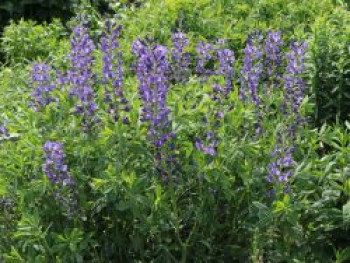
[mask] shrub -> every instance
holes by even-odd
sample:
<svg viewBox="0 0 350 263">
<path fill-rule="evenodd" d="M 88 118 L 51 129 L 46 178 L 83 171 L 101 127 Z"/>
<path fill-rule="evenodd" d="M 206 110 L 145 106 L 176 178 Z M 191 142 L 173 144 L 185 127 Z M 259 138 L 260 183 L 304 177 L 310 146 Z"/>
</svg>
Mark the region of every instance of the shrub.
<svg viewBox="0 0 350 263">
<path fill-rule="evenodd" d="M 66 41 L 63 37 L 68 33 L 61 23 L 57 20 L 48 25 L 38 25 L 34 22 L 21 20 L 18 24 L 13 22 L 5 28 L 1 44 L 1 48 L 5 54 L 6 60 L 12 64 L 17 63 L 29 62 L 34 60 L 41 59 L 55 60 L 66 47 Z"/>
</svg>

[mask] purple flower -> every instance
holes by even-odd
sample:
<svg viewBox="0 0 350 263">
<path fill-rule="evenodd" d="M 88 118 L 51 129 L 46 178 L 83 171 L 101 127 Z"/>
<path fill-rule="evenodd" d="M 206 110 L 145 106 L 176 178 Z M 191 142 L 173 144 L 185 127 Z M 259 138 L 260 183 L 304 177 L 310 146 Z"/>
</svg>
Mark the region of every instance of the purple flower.
<svg viewBox="0 0 350 263">
<path fill-rule="evenodd" d="M 265 61 L 266 71 L 269 87 L 276 88 L 281 81 L 281 71 L 283 55 L 281 51 L 282 45 L 283 45 L 282 36 L 280 31 L 272 31 L 270 30 L 267 35 L 265 43 Z"/>
<path fill-rule="evenodd" d="M 235 58 L 234 53 L 232 50 L 228 49 L 219 49 L 217 53 L 218 55 L 219 63 L 219 67 L 218 74 L 222 75 L 224 77 L 225 81 L 225 96 L 227 97 L 228 95 L 232 90 L 234 75 L 234 68 Z"/>
<path fill-rule="evenodd" d="M 229 95 L 232 90 L 234 77 L 234 68 L 235 58 L 233 50 L 223 48 L 224 40 L 218 40 L 216 45 L 208 43 L 200 42 L 197 46 L 198 59 L 196 71 L 202 77 L 202 81 L 206 79 L 210 75 L 216 76 L 214 79 L 215 82 L 212 86 L 212 96 L 211 96 L 214 106 L 209 109 L 207 116 L 204 117 L 206 121 L 204 122 L 205 126 L 210 130 L 202 141 L 201 139 L 197 138 L 195 144 L 197 149 L 206 154 L 213 156 L 216 154 L 216 149 L 218 145 L 218 141 L 215 137 L 214 130 L 218 130 L 217 129 L 223 119 L 226 112 L 233 108 L 227 104 Z M 224 79 L 226 85 L 221 85 L 219 81 L 220 77 Z M 212 68 L 208 68 L 208 64 L 209 62 L 214 64 Z M 214 122 L 207 122 L 207 120 L 214 118 Z"/>
<path fill-rule="evenodd" d="M 307 44 L 302 42 L 292 42 L 290 46 L 291 48 L 290 52 L 287 53 L 287 64 L 286 71 L 284 75 L 284 90 L 285 94 L 284 101 L 281 107 L 282 112 L 284 112 L 285 116 L 292 117 L 294 116 L 296 122 L 289 127 L 289 135 L 294 139 L 297 126 L 303 124 L 304 121 L 300 114 L 299 110 L 304 97 L 305 83 L 302 76 L 306 69 L 305 66 L 305 55 L 307 47 Z"/>
<path fill-rule="evenodd" d="M 30 106 L 36 111 L 42 110 L 45 106 L 56 100 L 49 94 L 55 87 L 55 85 L 51 83 L 50 71 L 52 70 L 51 66 L 44 63 L 35 63 L 32 68 L 32 84 L 34 89 L 31 93 L 31 99 Z"/>
<path fill-rule="evenodd" d="M 269 169 L 268 177 L 267 179 L 269 183 L 277 182 L 282 183 L 287 182 L 289 178 L 293 176 L 293 169 L 294 165 L 292 155 L 292 149 L 281 144 L 277 143 L 274 150 L 271 155 L 272 156 L 274 160 L 269 164 Z"/>
<path fill-rule="evenodd" d="M 63 152 L 63 147 L 62 143 L 57 142 L 47 141 L 43 147 L 43 151 L 45 152 L 46 160 L 44 165 L 43 170 L 52 183 L 63 186 L 70 185 L 74 183 L 72 179 L 68 173 L 67 165 L 64 164 L 64 160 L 66 155 Z"/>
<path fill-rule="evenodd" d="M 45 162 L 43 166 L 43 170 L 46 175 L 55 187 L 54 196 L 56 200 L 60 202 L 66 213 L 67 217 L 71 219 L 75 215 L 77 214 L 78 207 L 78 203 L 77 199 L 74 194 L 74 188 L 75 182 L 70 175 L 68 171 L 68 167 L 65 163 L 65 158 L 66 156 L 63 151 L 63 144 L 59 142 L 50 141 L 46 141 L 43 147 L 43 150 L 45 154 Z"/>
<path fill-rule="evenodd" d="M 169 65 L 166 59 L 167 49 L 161 45 L 147 46 L 139 40 L 134 43 L 133 47 L 136 47 L 133 52 L 138 52 L 137 75 L 139 82 L 139 92 L 143 104 L 142 107 L 141 121 L 148 122 L 149 124 L 149 132 L 153 138 L 154 145 L 164 133 L 169 125 L 168 116 L 170 111 L 166 105 L 166 101 L 168 90 L 168 79 Z"/>
<path fill-rule="evenodd" d="M 208 138 L 209 144 L 207 145 L 204 144 L 200 138 L 196 137 L 195 140 L 195 145 L 198 150 L 205 154 L 213 156 L 216 154 L 216 150 L 215 149 L 217 146 L 217 141 L 213 138 L 215 137 Z"/>
<path fill-rule="evenodd" d="M 170 111 L 166 104 L 169 85 L 169 72 L 170 68 L 166 57 L 167 53 L 167 49 L 163 46 L 159 45 L 154 45 L 142 40 L 138 40 L 133 43 L 132 48 L 133 53 L 138 57 L 136 68 L 136 72 L 139 83 L 139 92 L 142 103 L 141 114 L 141 121 L 148 123 L 148 131 L 149 139 L 156 149 L 156 157 L 155 159 L 157 163 L 156 168 L 163 178 L 166 178 L 169 173 L 169 165 L 166 164 L 169 159 L 174 159 L 170 156 L 166 156 L 170 153 L 163 151 L 163 146 L 176 136 L 171 129 L 171 122 L 169 119 L 169 115 Z"/>
<path fill-rule="evenodd" d="M 67 75 L 68 81 L 71 86 L 70 93 L 71 95 L 79 100 L 78 104 L 76 106 L 75 112 L 83 117 L 83 124 L 87 126 L 90 129 L 94 122 L 94 116 L 98 106 L 94 100 L 94 92 L 93 88 L 94 80 L 94 75 L 92 71 L 94 59 L 92 54 L 95 49 L 94 44 L 89 35 L 87 29 L 80 25 L 73 29 L 73 36 L 71 40 L 71 44 L 72 50 L 69 56 L 70 64 L 70 69 Z"/>
<path fill-rule="evenodd" d="M 171 54 L 172 60 L 172 64 L 171 68 L 172 72 L 172 79 L 177 82 L 181 82 L 183 83 L 187 81 L 188 79 L 190 59 L 190 54 L 185 52 L 185 48 L 189 45 L 189 41 L 185 33 L 179 32 L 178 33 L 174 33 L 172 36 L 173 48 Z"/>
<path fill-rule="evenodd" d="M 6 137 L 9 137 L 10 135 L 6 127 L 6 125 L 1 125 L 0 128 L 0 135 L 2 135 Z"/>
<path fill-rule="evenodd" d="M 123 88 L 124 74 L 122 58 L 122 53 L 119 49 L 119 45 L 118 38 L 120 34 L 122 27 L 117 25 L 117 27 L 109 22 L 106 22 L 106 30 L 103 34 L 100 42 L 101 50 L 103 53 L 103 59 L 102 57 L 103 67 L 102 74 L 103 82 L 105 85 L 105 102 L 108 102 L 108 111 L 114 121 L 118 121 L 120 112 L 127 112 L 130 107 L 128 106 L 128 102 L 124 96 Z M 123 117 L 123 123 L 128 124 L 127 117 Z"/>
<path fill-rule="evenodd" d="M 258 92 L 259 85 L 263 67 L 263 65 L 261 61 L 263 53 L 262 52 L 262 36 L 261 32 L 255 32 L 248 36 L 247 42 L 244 51 L 245 56 L 243 62 L 243 66 L 241 72 L 241 79 L 240 96 L 242 101 L 246 101 L 246 96 L 247 89 L 252 101 L 256 105 L 260 105 L 260 100 Z"/>
<path fill-rule="evenodd" d="M 214 74 L 216 72 L 212 69 L 208 68 L 207 64 L 212 60 L 215 60 L 216 56 L 216 48 L 211 43 L 199 42 L 196 46 L 197 54 L 197 58 L 196 73 L 204 80 L 206 80 L 209 76 Z"/>
</svg>

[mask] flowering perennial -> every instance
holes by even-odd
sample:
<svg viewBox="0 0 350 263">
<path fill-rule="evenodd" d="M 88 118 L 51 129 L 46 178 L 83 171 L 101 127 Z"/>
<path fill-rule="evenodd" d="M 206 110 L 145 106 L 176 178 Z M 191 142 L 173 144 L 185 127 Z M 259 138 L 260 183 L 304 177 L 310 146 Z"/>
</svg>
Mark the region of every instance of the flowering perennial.
<svg viewBox="0 0 350 263">
<path fill-rule="evenodd" d="M 307 47 L 306 43 L 293 42 L 291 45 L 291 50 L 286 54 L 287 62 L 286 71 L 284 77 L 284 92 L 285 96 L 282 108 L 285 117 L 289 120 L 287 125 L 284 129 L 283 134 L 279 133 L 277 139 L 277 143 L 271 157 L 275 159 L 269 164 L 269 172 L 268 181 L 272 183 L 275 179 L 279 182 L 286 182 L 293 174 L 293 154 L 296 148 L 295 141 L 298 126 L 302 125 L 304 120 L 302 118 L 300 112 L 300 106 L 303 99 L 305 86 L 304 80 L 301 78 L 305 70 L 305 54 Z"/>
<path fill-rule="evenodd" d="M 201 43 L 197 48 L 197 52 L 202 52 L 206 48 L 211 51 L 215 50 L 215 55 L 210 55 L 207 57 L 203 56 L 204 52 L 199 54 L 199 67 L 206 76 L 214 75 L 218 77 L 222 76 L 225 81 L 225 86 L 221 85 L 217 80 L 212 86 L 212 94 L 211 98 L 215 105 L 213 109 L 209 110 L 209 116 L 205 117 L 204 125 L 208 130 L 205 134 L 203 140 L 197 136 L 195 139 L 195 144 L 196 148 L 205 154 L 213 156 L 216 154 L 216 149 L 218 146 L 219 142 L 215 134 L 214 130 L 218 128 L 220 122 L 224 117 L 225 112 L 233 107 L 228 107 L 227 100 L 232 90 L 234 77 L 234 68 L 235 58 L 233 50 L 221 47 L 224 43 L 223 40 L 218 40 L 218 46 L 205 43 Z M 212 60 L 218 64 L 216 69 L 212 70 L 205 70 L 200 64 L 205 64 L 205 59 Z M 208 119 L 214 119 L 213 123 L 208 123 Z"/>
<path fill-rule="evenodd" d="M 69 57 L 71 64 L 68 73 L 68 80 L 71 86 L 70 93 L 72 96 L 78 98 L 79 101 L 75 108 L 75 112 L 83 117 L 83 126 L 90 128 L 94 121 L 93 117 L 97 109 L 97 105 L 94 99 L 94 89 L 93 91 L 94 75 L 92 70 L 94 59 L 92 55 L 95 48 L 93 41 L 89 37 L 87 29 L 80 25 L 75 27 L 73 31 L 74 36 L 71 40 L 72 51 Z"/>
<path fill-rule="evenodd" d="M 68 169 L 66 164 L 64 164 L 64 160 L 66 155 L 63 152 L 63 147 L 62 143 L 56 142 L 48 141 L 43 145 L 43 150 L 46 156 L 46 160 L 44 165 L 43 170 L 52 183 L 63 186 L 73 184 L 73 180 L 68 173 Z"/>
<path fill-rule="evenodd" d="M 243 66 L 241 72 L 241 81 L 240 96 L 242 101 L 246 101 L 247 97 L 246 96 L 247 89 L 253 103 L 258 106 L 260 104 L 260 100 L 259 96 L 258 91 L 259 86 L 263 69 L 262 59 L 263 55 L 262 48 L 262 43 L 263 37 L 261 32 L 255 32 L 248 36 L 247 42 L 244 51 L 245 56 L 243 62 Z"/>
<path fill-rule="evenodd" d="M 36 111 L 40 111 L 47 105 L 56 100 L 49 94 L 56 86 L 51 82 L 51 78 L 49 74 L 52 69 L 51 66 L 44 63 L 35 63 L 33 66 L 31 75 L 32 81 L 32 85 L 35 87 L 31 94 L 31 101 L 29 105 Z"/>
<path fill-rule="evenodd" d="M 119 46 L 118 37 L 120 36 L 121 26 L 116 26 L 107 21 L 106 26 L 106 32 L 102 32 L 101 45 L 101 50 L 103 53 L 103 62 L 102 81 L 105 86 L 105 100 L 108 104 L 108 111 L 112 118 L 116 121 L 120 118 L 120 112 L 130 112 L 130 107 L 127 100 L 124 95 L 123 86 L 124 75 L 122 57 L 122 53 L 118 50 Z M 129 123 L 129 118 L 125 116 L 122 121 L 126 124 Z M 112 87 L 112 90 L 109 88 Z"/>
<path fill-rule="evenodd" d="M 133 44 L 132 48 L 133 54 L 139 58 L 136 67 L 136 72 L 139 83 L 139 92 L 142 102 L 142 106 L 141 121 L 148 123 L 148 130 L 151 142 L 156 148 L 156 157 L 158 164 L 158 168 L 165 177 L 166 170 L 160 167 L 165 157 L 161 150 L 162 146 L 176 136 L 171 130 L 171 122 L 169 119 L 169 115 L 170 111 L 166 104 L 169 81 L 169 65 L 166 58 L 167 50 L 164 46 L 158 45 L 151 45 L 142 40 L 136 40 Z"/>
<path fill-rule="evenodd" d="M 281 83 L 281 72 L 282 68 L 283 58 L 282 48 L 283 44 L 281 31 L 274 31 L 270 30 L 266 36 L 265 45 L 265 61 L 267 84 L 267 92 L 271 92 L 271 89 L 277 88 Z"/>
<path fill-rule="evenodd" d="M 174 33 L 172 36 L 173 48 L 171 54 L 172 60 L 172 64 L 171 68 L 172 72 L 172 78 L 175 82 L 180 83 L 178 82 L 183 83 L 187 81 L 188 79 L 189 70 L 190 58 L 190 54 L 185 52 L 185 50 L 188 46 L 189 45 L 189 41 L 185 33 L 179 32 L 178 33 Z"/>
</svg>

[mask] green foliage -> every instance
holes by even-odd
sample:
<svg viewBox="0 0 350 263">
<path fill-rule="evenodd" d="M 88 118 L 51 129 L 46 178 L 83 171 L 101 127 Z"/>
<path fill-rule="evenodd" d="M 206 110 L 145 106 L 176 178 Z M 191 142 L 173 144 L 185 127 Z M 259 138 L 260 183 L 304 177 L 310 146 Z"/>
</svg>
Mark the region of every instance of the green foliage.
<svg viewBox="0 0 350 263">
<path fill-rule="evenodd" d="M 335 9 L 334 13 L 328 17 L 320 17 L 316 22 L 313 29 L 314 46 L 312 50 L 315 70 L 315 75 L 313 79 L 313 89 L 316 99 L 317 108 L 315 113 L 316 118 L 319 122 L 339 120 L 345 121 L 349 116 L 350 96 L 350 48 L 350 22 L 349 13 L 341 9 Z"/>
<path fill-rule="evenodd" d="M 53 61 L 66 50 L 68 41 L 63 37 L 67 35 L 66 31 L 62 24 L 57 20 L 48 25 L 36 25 L 36 23 L 31 21 L 23 21 L 23 20 L 16 23 L 12 22 L 4 31 L 1 43 L 1 48 L 5 55 L 6 60 L 12 64 L 19 63 L 28 62 L 41 59 Z"/>
</svg>

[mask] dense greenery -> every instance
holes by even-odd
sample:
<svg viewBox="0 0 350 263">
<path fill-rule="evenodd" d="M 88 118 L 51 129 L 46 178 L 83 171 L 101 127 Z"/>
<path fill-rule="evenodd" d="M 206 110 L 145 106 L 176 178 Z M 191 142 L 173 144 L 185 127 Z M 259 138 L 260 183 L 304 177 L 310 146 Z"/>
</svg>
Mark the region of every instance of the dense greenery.
<svg viewBox="0 0 350 263">
<path fill-rule="evenodd" d="M 77 15 L 64 24 L 58 19 L 42 24 L 24 20 L 13 22 L 5 28 L 0 47 L 6 61 L 0 70 L 0 261 L 15 262 L 344 262 L 350 261 L 350 121 L 350 15 L 345 2 L 326 0 L 173 0 L 121 1 L 105 1 L 110 11 L 102 14 L 93 4 L 84 1 L 72 9 Z M 268 55 L 274 52 L 267 42 L 270 36 L 280 39 L 277 31 L 281 33 L 278 57 Z M 106 31 L 105 21 L 112 21 L 124 27 Z M 176 41 L 188 39 L 184 49 L 176 49 Z M 108 37 L 114 32 L 114 38 L 110 47 Z M 153 100 L 146 100 L 154 95 L 155 86 L 157 97 Z"/>
</svg>

